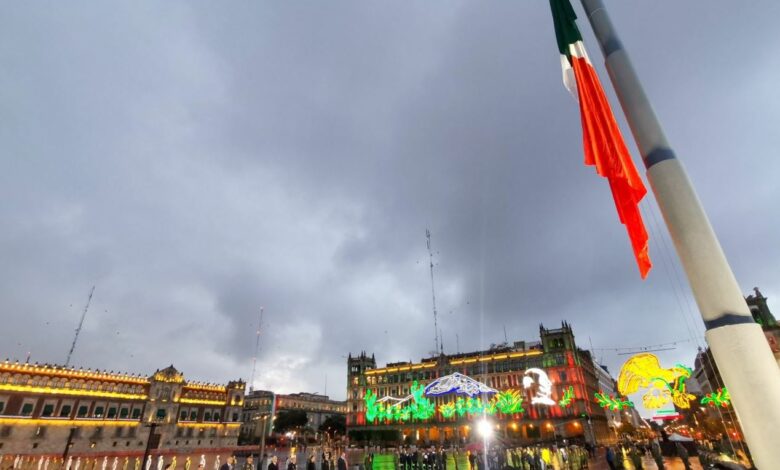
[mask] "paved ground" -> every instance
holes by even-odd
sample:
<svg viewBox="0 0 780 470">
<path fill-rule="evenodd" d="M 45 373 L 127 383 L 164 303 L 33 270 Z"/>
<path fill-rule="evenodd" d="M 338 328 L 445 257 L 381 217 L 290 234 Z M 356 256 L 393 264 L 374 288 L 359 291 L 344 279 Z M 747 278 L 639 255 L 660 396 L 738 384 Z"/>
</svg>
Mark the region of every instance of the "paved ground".
<svg viewBox="0 0 780 470">
<path fill-rule="evenodd" d="M 670 458 L 666 457 L 664 465 L 666 470 L 686 470 L 680 458 Z M 590 462 L 588 470 L 609 470 L 609 466 L 607 464 L 605 459 L 602 457 Z M 652 459 L 648 457 L 646 457 L 643 462 L 643 470 L 656 470 L 659 468 Z M 699 463 L 698 458 L 694 457 L 690 459 L 692 470 L 702 470 L 702 467 Z M 633 470 L 636 468 L 629 462 L 625 462 L 625 470 Z"/>
</svg>

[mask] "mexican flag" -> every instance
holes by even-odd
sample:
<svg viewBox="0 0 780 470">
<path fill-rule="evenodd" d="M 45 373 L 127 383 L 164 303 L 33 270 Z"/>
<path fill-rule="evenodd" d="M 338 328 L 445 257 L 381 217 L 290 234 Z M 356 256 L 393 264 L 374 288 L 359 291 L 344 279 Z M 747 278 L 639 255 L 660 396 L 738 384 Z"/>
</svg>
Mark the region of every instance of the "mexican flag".
<svg viewBox="0 0 780 470">
<path fill-rule="evenodd" d="M 550 0 L 558 46 L 560 51 L 564 85 L 579 100 L 585 158 L 585 164 L 595 166 L 598 174 L 608 180 L 620 220 L 626 227 L 641 276 L 645 279 L 652 265 L 648 252 L 648 236 L 638 206 L 647 191 L 631 158 L 597 75 L 588 57 L 579 31 L 576 25 L 576 15 L 569 0 Z"/>
</svg>

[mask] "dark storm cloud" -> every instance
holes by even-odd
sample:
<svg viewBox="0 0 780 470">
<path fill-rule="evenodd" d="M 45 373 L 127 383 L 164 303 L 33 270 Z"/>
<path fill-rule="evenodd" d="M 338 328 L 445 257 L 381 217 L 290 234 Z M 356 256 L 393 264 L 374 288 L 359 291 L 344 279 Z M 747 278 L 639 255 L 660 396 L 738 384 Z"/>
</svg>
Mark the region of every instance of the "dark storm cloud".
<svg viewBox="0 0 780 470">
<path fill-rule="evenodd" d="M 379 362 L 421 358 L 435 346 L 424 230 L 433 231 L 438 309 L 445 350 L 472 350 L 508 339 L 536 339 L 539 322 L 551 327 L 570 320 L 581 345 L 600 348 L 682 341 L 664 360 L 691 362 L 701 327 L 654 202 L 643 203 L 656 269 L 641 283 L 606 183 L 583 165 L 577 105 L 563 88 L 547 2 L 372 2 L 242 4 L 132 5 L 107 9 L 89 3 L 50 11 L 17 3 L 0 21 L 0 78 L 2 175 L 0 296 L 8 325 L 0 335 L 6 356 L 61 363 L 90 286 L 97 283 L 96 295 L 74 359 L 78 365 L 147 373 L 172 362 L 192 378 L 221 381 L 250 375 L 259 308 L 265 308 L 256 386 L 285 391 L 324 391 L 343 398 L 346 354 L 363 350 L 375 353 Z M 735 7 L 727 2 L 610 3 L 612 14 L 673 144 L 687 166 L 745 292 L 759 284 L 772 299 L 780 290 L 777 208 L 778 97 L 771 20 L 780 8 L 770 1 Z M 592 59 L 609 83 L 587 23 L 580 21 Z M 613 371 L 624 357 L 599 351 Z"/>
</svg>

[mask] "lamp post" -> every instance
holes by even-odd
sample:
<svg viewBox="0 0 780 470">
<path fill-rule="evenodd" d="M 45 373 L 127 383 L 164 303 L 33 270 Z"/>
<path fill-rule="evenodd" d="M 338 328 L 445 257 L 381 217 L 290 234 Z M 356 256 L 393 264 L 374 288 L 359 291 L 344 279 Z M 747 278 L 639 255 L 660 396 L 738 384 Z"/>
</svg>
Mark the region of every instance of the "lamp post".
<svg viewBox="0 0 780 470">
<path fill-rule="evenodd" d="M 65 448 L 63 454 L 63 461 L 64 463 L 67 459 L 69 453 L 70 447 L 71 449 L 73 439 L 78 428 L 74 427 L 70 427 L 69 434 L 67 439 Z"/>
<path fill-rule="evenodd" d="M 489 421 L 484 417 L 478 424 L 478 429 L 483 438 L 483 456 L 485 468 L 487 470 L 489 470 L 488 459 L 488 446 L 489 438 L 493 431 L 492 427 Z"/>
<path fill-rule="evenodd" d="M 150 454 L 152 438 L 155 430 L 158 425 L 158 422 L 153 421 L 148 424 L 150 429 L 146 445 L 142 462 L 141 463 L 143 469 Z"/>
</svg>

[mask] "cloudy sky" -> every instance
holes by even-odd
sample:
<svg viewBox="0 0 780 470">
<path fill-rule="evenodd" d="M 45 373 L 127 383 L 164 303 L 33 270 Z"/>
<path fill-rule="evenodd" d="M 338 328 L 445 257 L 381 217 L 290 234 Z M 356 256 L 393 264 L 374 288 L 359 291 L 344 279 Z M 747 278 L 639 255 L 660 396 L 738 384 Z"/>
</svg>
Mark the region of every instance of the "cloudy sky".
<svg viewBox="0 0 780 470">
<path fill-rule="evenodd" d="M 614 371 L 626 357 L 600 349 L 677 342 L 676 349 L 661 353 L 665 361 L 691 362 L 704 330 L 652 196 L 643 203 L 655 266 L 647 281 L 641 281 L 606 183 L 583 165 L 578 107 L 564 88 L 547 1 L 359 1 L 325 2 L 131 2 L 7 3 L 0 21 L 0 307 L 3 313 L 0 356 L 63 363 L 92 284 L 96 291 L 72 362 L 76 365 L 147 374 L 172 363 L 191 379 L 219 381 L 250 377 L 259 310 L 265 309 L 255 386 L 283 392 L 310 391 L 345 397 L 346 355 L 364 350 L 375 353 L 379 362 L 420 359 L 435 347 L 425 230 L 433 232 L 439 322 L 446 352 L 474 350 L 505 339 L 538 339 L 538 326 L 572 322 L 580 346 L 597 348 L 597 356 Z M 779 134 L 777 2 L 680 1 L 611 2 L 607 3 L 670 139 L 688 169 L 745 294 L 758 285 L 780 311 Z M 588 24 L 580 21 L 588 48 L 608 85 Z"/>
</svg>

